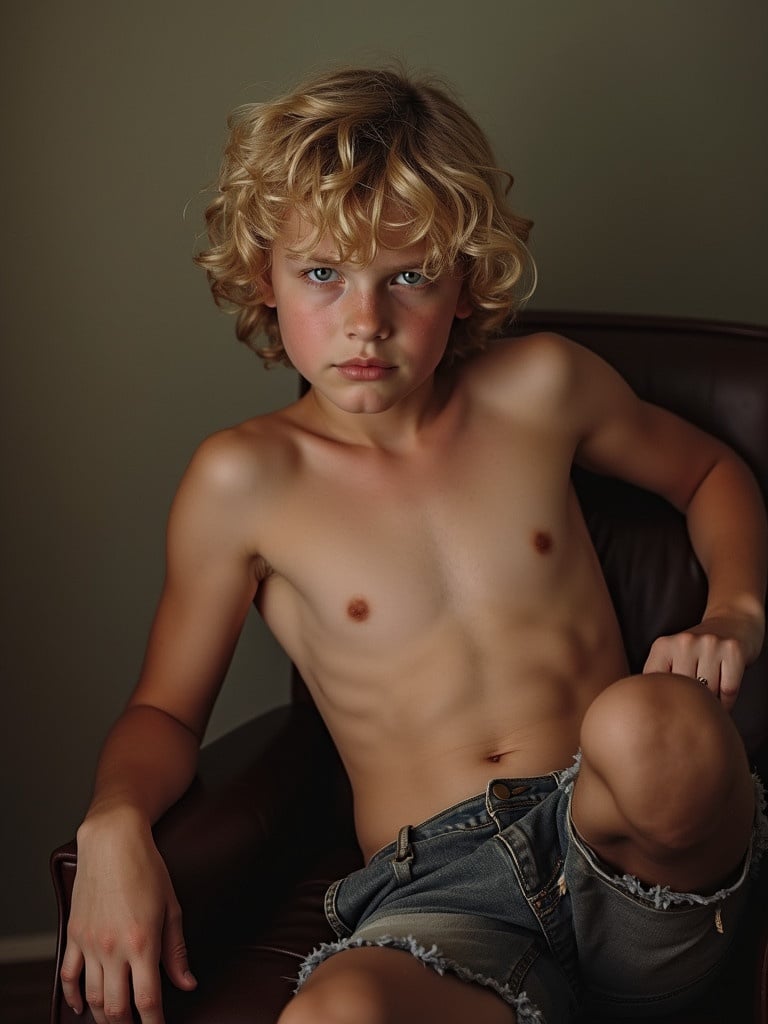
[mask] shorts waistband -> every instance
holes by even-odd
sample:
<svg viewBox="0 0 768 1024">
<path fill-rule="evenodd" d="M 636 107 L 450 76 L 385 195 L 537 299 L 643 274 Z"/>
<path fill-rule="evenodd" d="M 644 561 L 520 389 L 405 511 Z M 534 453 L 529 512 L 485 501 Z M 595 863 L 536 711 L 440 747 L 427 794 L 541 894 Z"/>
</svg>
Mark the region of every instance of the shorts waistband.
<svg viewBox="0 0 768 1024">
<path fill-rule="evenodd" d="M 492 823 L 497 810 L 535 805 L 563 785 L 574 772 L 573 767 L 541 776 L 527 777 L 495 777 L 489 781 L 484 792 L 463 800 L 416 825 L 408 825 L 400 829 L 400 836 L 375 852 L 367 863 L 372 864 L 382 859 L 390 858 L 398 852 L 398 843 L 402 841 L 403 831 L 407 829 L 409 841 L 414 842 L 433 838 L 450 831 L 479 829 Z"/>
</svg>

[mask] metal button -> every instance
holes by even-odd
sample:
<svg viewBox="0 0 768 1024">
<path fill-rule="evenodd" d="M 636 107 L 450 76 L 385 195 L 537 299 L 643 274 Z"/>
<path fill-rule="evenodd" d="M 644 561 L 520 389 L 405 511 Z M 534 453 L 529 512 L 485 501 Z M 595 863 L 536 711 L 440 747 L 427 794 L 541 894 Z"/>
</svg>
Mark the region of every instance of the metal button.
<svg viewBox="0 0 768 1024">
<path fill-rule="evenodd" d="M 506 800 L 510 798 L 511 792 L 508 786 L 502 782 L 495 782 L 490 789 L 493 796 L 500 800 Z"/>
</svg>

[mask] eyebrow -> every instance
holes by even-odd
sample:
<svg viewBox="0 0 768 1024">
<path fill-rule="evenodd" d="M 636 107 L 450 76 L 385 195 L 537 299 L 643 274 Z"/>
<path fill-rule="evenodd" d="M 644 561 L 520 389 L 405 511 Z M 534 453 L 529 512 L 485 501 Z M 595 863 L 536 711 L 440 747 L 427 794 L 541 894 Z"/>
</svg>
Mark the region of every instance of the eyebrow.
<svg viewBox="0 0 768 1024">
<path fill-rule="evenodd" d="M 294 263 L 311 264 L 318 267 L 335 267 L 345 265 L 348 261 L 342 260 L 323 252 L 316 252 L 304 253 L 298 250 L 285 249 L 285 255 L 288 260 Z M 388 273 L 397 270 L 401 271 L 415 269 L 422 269 L 424 262 L 423 255 L 421 259 L 417 258 L 409 261 L 408 259 L 397 260 L 393 259 L 391 264 L 382 269 Z"/>
<path fill-rule="evenodd" d="M 326 254 L 318 253 L 311 253 L 307 254 L 297 250 L 286 250 L 286 258 L 294 262 L 302 262 L 313 263 L 319 265 L 338 265 L 341 261 Z"/>
</svg>

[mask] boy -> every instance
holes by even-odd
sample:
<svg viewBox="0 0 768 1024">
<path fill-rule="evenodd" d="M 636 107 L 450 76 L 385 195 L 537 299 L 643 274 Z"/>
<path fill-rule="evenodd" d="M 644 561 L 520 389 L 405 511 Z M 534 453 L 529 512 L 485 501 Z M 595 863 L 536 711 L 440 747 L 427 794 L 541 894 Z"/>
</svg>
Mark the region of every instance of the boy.
<svg viewBox="0 0 768 1024">
<path fill-rule="evenodd" d="M 353 786 L 357 835 L 368 866 L 330 888 L 325 907 L 340 941 L 311 953 L 280 1022 L 566 1022 L 583 994 L 601 1005 L 670 1009 L 708 979 L 727 948 L 765 830 L 741 741 L 729 717 L 743 671 L 763 645 L 767 531 L 761 497 L 748 471 L 728 448 L 672 415 L 638 400 L 615 372 L 588 351 L 555 335 L 485 343 L 514 312 L 532 278 L 525 221 L 508 211 L 487 141 L 471 119 L 444 91 L 391 72 L 351 69 L 321 76 L 273 103 L 245 108 L 234 119 L 216 196 L 207 213 L 211 248 L 200 256 L 217 300 L 236 306 L 241 340 L 266 334 L 265 360 L 288 360 L 312 386 L 297 403 L 209 438 L 196 453 L 178 491 L 169 521 L 167 575 L 137 689 L 103 747 L 92 804 L 78 834 L 79 862 L 62 977 L 66 999 L 80 1012 L 79 977 L 97 1022 L 128 1020 L 131 993 L 145 1024 L 161 1021 L 159 962 L 176 985 L 191 990 L 178 907 L 149 827 L 191 782 L 200 739 L 252 600 L 301 672 L 336 742 Z M 569 478 L 573 460 L 661 493 L 686 514 L 692 541 L 710 582 L 703 622 L 652 645 L 643 676 L 629 676 L 617 623 Z"/>
</svg>

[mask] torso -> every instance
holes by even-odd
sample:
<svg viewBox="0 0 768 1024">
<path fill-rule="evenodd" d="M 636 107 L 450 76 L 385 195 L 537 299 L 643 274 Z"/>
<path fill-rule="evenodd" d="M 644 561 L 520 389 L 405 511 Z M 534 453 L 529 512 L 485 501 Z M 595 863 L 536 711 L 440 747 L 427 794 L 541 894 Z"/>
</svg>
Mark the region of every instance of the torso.
<svg viewBox="0 0 768 1024">
<path fill-rule="evenodd" d="M 343 758 L 354 791 L 358 837 L 366 857 L 391 840 L 403 824 L 414 824 L 483 788 L 491 777 L 538 775 L 568 766 L 576 750 L 583 713 L 599 691 L 626 672 L 625 655 L 609 596 L 570 481 L 575 436 L 547 404 L 546 390 L 538 394 L 536 363 L 521 345 L 517 385 L 508 388 L 503 402 L 477 398 L 489 371 L 480 363 L 449 389 L 438 415 L 405 454 L 340 443 L 315 427 L 311 394 L 270 421 L 288 454 L 258 513 L 258 549 L 270 568 L 256 596 L 261 613 L 302 674 Z"/>
</svg>

